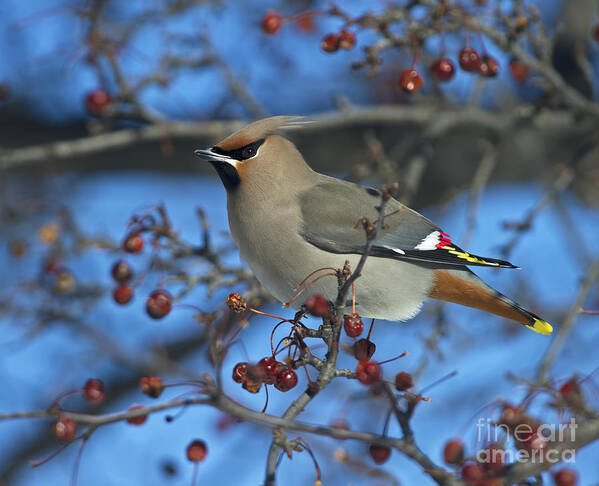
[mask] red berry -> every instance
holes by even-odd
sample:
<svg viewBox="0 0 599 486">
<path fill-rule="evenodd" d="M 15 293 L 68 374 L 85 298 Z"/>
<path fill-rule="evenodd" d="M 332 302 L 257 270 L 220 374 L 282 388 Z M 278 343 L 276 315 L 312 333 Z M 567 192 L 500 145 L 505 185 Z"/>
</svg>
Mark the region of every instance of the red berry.
<svg viewBox="0 0 599 486">
<path fill-rule="evenodd" d="M 138 253 L 142 251 L 143 245 L 143 238 L 138 233 L 129 235 L 124 241 L 123 244 L 123 248 L 126 252 L 133 253 Z"/>
<path fill-rule="evenodd" d="M 77 426 L 77 423 L 73 420 L 67 417 L 59 416 L 59 417 L 52 427 L 53 432 L 57 439 L 68 442 L 72 441 L 75 438 Z"/>
<path fill-rule="evenodd" d="M 464 446 L 463 442 L 459 439 L 452 439 L 445 443 L 443 454 L 443 458 L 445 463 L 449 465 L 455 465 L 461 463 L 464 457 Z"/>
<path fill-rule="evenodd" d="M 159 289 L 152 292 L 149 296 L 146 302 L 146 310 L 149 316 L 155 319 L 159 319 L 164 317 L 171 311 L 172 305 L 172 297 L 168 292 L 162 289 Z"/>
<path fill-rule="evenodd" d="M 130 302 L 133 296 L 134 290 L 131 286 L 126 284 L 122 284 L 117 287 L 113 292 L 113 298 L 116 303 L 120 305 L 124 305 Z"/>
<path fill-rule="evenodd" d="M 480 464 L 470 462 L 465 464 L 462 468 L 461 473 L 462 478 L 468 485 L 479 486 L 486 479 L 486 475 L 484 470 Z"/>
<path fill-rule="evenodd" d="M 140 379 L 140 389 L 144 394 L 153 398 L 158 398 L 162 393 L 165 387 L 162 378 L 158 376 L 145 376 Z"/>
<path fill-rule="evenodd" d="M 459 63 L 461 67 L 464 71 L 471 72 L 479 72 L 480 68 L 481 62 L 480 56 L 476 50 L 470 47 L 465 47 L 460 51 L 459 56 Z"/>
<path fill-rule="evenodd" d="M 363 322 L 358 313 L 354 313 L 344 316 L 344 320 L 343 325 L 344 325 L 344 329 L 348 337 L 355 338 L 362 334 L 364 327 Z"/>
<path fill-rule="evenodd" d="M 370 359 L 373 355 L 376 349 L 376 345 L 372 342 L 366 338 L 362 338 L 354 343 L 353 350 L 355 358 L 359 361 L 365 361 Z"/>
<path fill-rule="evenodd" d="M 577 472 L 573 470 L 568 468 L 564 468 L 554 473 L 553 476 L 554 482 L 556 486 L 575 486 L 578 481 L 578 476 Z"/>
<path fill-rule="evenodd" d="M 517 60 L 513 58 L 509 63 L 509 70 L 512 77 L 516 82 L 522 83 L 527 80 L 528 76 L 529 76 L 529 72 L 528 68 Z"/>
<path fill-rule="evenodd" d="M 385 463 L 389 458 L 391 454 L 391 450 L 390 447 L 381 445 L 371 444 L 369 447 L 369 453 L 374 462 L 379 465 Z"/>
<path fill-rule="evenodd" d="M 131 280 L 133 274 L 132 270 L 130 266 L 127 262 L 123 260 L 118 260 L 113 266 L 111 270 L 111 274 L 113 278 L 116 282 L 121 284 L 126 283 Z"/>
<path fill-rule="evenodd" d="M 401 392 L 413 387 L 413 380 L 411 374 L 405 372 L 401 372 L 396 375 L 395 380 L 395 386 L 397 390 Z"/>
<path fill-rule="evenodd" d="M 194 462 L 200 462 L 204 460 L 207 454 L 207 447 L 204 441 L 198 440 L 196 439 L 189 444 L 186 450 L 186 454 L 189 461 Z"/>
<path fill-rule="evenodd" d="M 126 420 L 129 424 L 136 425 L 141 425 L 145 423 L 147 419 L 147 415 L 140 415 L 142 416 L 131 417 L 126 419 Z M 129 411 L 139 410 L 145 408 L 141 405 L 135 404 L 131 406 L 130 406 L 128 410 Z"/>
<path fill-rule="evenodd" d="M 455 69 L 453 64 L 451 60 L 447 58 L 440 58 L 435 61 L 431 67 L 431 71 L 433 75 L 437 80 L 441 82 L 445 82 L 449 80 L 453 77 L 455 73 Z"/>
<path fill-rule="evenodd" d="M 259 378 L 266 384 L 273 384 L 277 376 L 279 369 L 282 365 L 273 357 L 265 357 L 258 362 L 258 368 L 260 372 Z"/>
<path fill-rule="evenodd" d="M 290 390 L 296 386 L 298 381 L 298 377 L 294 370 L 287 368 L 282 369 L 277 373 L 275 383 L 275 388 L 282 392 L 286 392 Z"/>
<path fill-rule="evenodd" d="M 104 400 L 105 396 L 105 389 L 104 384 L 101 380 L 97 379 L 88 379 L 85 384 L 82 392 L 85 399 L 89 402 L 95 404 L 100 403 Z"/>
<path fill-rule="evenodd" d="M 321 47 L 325 52 L 330 53 L 334 52 L 338 50 L 340 46 L 340 35 L 336 34 L 331 33 L 331 34 L 326 35 L 323 39 L 321 43 Z"/>
<path fill-rule="evenodd" d="M 343 49 L 348 50 L 354 47 L 356 42 L 355 34 L 352 32 L 345 29 L 342 29 L 339 35 L 339 47 Z"/>
<path fill-rule="evenodd" d="M 276 34 L 279 30 L 282 24 L 282 16 L 275 12 L 268 12 L 263 18 L 261 24 L 261 28 L 263 32 L 267 34 L 272 35 Z"/>
<path fill-rule="evenodd" d="M 305 307 L 308 312 L 312 315 L 318 317 L 325 317 L 330 316 L 330 305 L 326 298 L 320 294 L 314 294 L 309 297 L 305 303 Z"/>
<path fill-rule="evenodd" d="M 105 91 L 101 89 L 97 89 L 87 94 L 85 100 L 85 104 L 87 112 L 91 115 L 98 116 L 104 114 L 107 108 L 111 102 L 111 98 L 109 94 Z"/>
<path fill-rule="evenodd" d="M 480 62 L 479 71 L 482 76 L 487 77 L 494 77 L 498 74 L 499 70 L 499 65 L 498 61 L 494 58 L 487 55 L 483 55 Z"/>
<path fill-rule="evenodd" d="M 414 69 L 410 68 L 403 71 L 400 78 L 400 85 L 403 90 L 409 93 L 417 91 L 421 88 L 423 84 L 423 80 L 419 73 Z"/>
<path fill-rule="evenodd" d="M 246 380 L 248 367 L 248 363 L 246 362 L 239 362 L 241 363 L 237 363 L 233 369 L 232 377 L 234 381 L 238 383 L 242 383 Z"/>
<path fill-rule="evenodd" d="M 357 366 L 355 373 L 356 377 L 362 384 L 367 385 L 371 385 L 377 383 L 381 380 L 382 372 L 380 365 L 374 361 L 369 360 L 367 361 L 360 361 Z"/>
</svg>

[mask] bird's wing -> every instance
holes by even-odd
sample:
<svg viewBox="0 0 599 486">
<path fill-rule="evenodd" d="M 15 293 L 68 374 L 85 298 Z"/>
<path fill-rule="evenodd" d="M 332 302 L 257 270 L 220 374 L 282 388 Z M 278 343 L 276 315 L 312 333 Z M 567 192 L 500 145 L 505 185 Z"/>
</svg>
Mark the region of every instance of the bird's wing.
<svg viewBox="0 0 599 486">
<path fill-rule="evenodd" d="M 302 215 L 301 234 L 309 243 L 326 251 L 341 254 L 363 254 L 366 244 L 366 234 L 362 227 L 355 224 L 364 216 L 374 223 L 378 218 L 378 210 L 381 200 L 378 190 L 324 176 L 321 182 L 300 194 L 300 203 Z M 418 261 L 438 265 L 466 265 L 517 268 L 509 262 L 490 258 L 485 258 L 466 252 L 451 242 L 451 238 L 426 218 L 392 198 L 385 207 L 384 227 L 372 247 L 370 254 L 374 256 L 402 260 Z"/>
</svg>

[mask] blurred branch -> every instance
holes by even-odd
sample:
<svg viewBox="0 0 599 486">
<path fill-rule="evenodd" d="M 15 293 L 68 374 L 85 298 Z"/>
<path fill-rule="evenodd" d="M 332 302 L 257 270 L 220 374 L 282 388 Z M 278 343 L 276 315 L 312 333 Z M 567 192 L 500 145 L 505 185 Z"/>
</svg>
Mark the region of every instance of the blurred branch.
<svg viewBox="0 0 599 486">
<path fill-rule="evenodd" d="M 569 133 L 584 133 L 593 126 L 582 122 L 575 123 L 572 114 L 565 111 L 550 111 L 538 113 L 534 106 L 522 106 L 514 110 L 494 113 L 475 108 L 462 109 L 449 106 L 440 107 L 432 103 L 415 106 L 386 106 L 368 107 L 347 113 L 331 112 L 316 114 L 310 117 L 320 123 L 313 125 L 307 125 L 299 129 L 305 132 L 348 127 L 361 124 L 382 125 L 391 125 L 407 123 L 427 127 L 427 136 L 434 137 L 459 126 L 475 126 L 479 129 L 486 129 L 493 133 L 500 133 L 516 125 L 525 119 L 531 119 L 535 128 L 551 137 L 558 131 L 562 134 Z M 174 122 L 164 121 L 139 128 L 128 128 L 72 140 L 19 148 L 0 150 L 0 170 L 10 169 L 37 163 L 46 163 L 50 160 L 80 157 L 143 143 L 160 141 L 166 137 L 177 139 L 209 138 L 216 140 L 242 127 L 244 123 L 239 121 Z"/>
<path fill-rule="evenodd" d="M 589 268 L 582 282 L 575 300 L 566 315 L 555 337 L 552 341 L 543 358 L 539 366 L 537 374 L 537 381 L 541 383 L 545 380 L 547 372 L 557 357 L 564 343 L 572 329 L 588 295 L 599 278 L 599 258 L 596 258 Z"/>
</svg>

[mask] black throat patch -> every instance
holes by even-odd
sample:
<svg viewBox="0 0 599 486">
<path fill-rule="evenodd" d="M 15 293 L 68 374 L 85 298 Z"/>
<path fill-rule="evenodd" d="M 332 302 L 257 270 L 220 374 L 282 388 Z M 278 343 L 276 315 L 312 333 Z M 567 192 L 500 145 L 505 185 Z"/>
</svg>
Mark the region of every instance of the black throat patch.
<svg viewBox="0 0 599 486">
<path fill-rule="evenodd" d="M 227 163 L 217 162 L 212 162 L 213 167 L 215 168 L 224 186 L 228 191 L 233 190 L 238 187 L 241 181 L 240 177 L 235 167 Z"/>
</svg>

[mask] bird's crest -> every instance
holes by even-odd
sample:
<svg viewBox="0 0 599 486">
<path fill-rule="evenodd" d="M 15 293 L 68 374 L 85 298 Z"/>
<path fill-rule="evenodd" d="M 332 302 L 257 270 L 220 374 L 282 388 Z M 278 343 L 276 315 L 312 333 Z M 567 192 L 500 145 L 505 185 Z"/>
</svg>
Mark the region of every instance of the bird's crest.
<svg viewBox="0 0 599 486">
<path fill-rule="evenodd" d="M 312 122 L 302 120 L 301 116 L 275 116 L 256 121 L 248 125 L 229 136 L 215 146 L 227 151 L 236 149 L 244 146 L 248 144 L 264 138 L 280 130 L 291 128 L 295 128 Z"/>
</svg>

